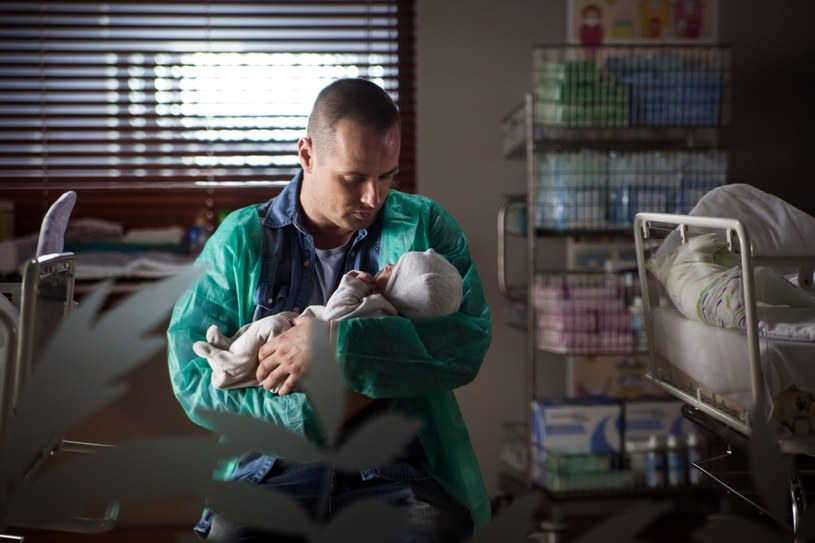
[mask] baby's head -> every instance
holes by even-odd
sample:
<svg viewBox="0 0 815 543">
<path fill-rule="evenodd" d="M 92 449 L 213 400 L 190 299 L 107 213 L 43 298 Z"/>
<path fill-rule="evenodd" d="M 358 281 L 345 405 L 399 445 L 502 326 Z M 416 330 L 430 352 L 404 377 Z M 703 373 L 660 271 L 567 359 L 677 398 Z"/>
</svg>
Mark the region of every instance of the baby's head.
<svg viewBox="0 0 815 543">
<path fill-rule="evenodd" d="M 458 310 L 462 299 L 462 279 L 457 269 L 442 256 L 432 249 L 423 252 L 415 251 L 404 253 L 390 271 L 390 278 L 382 294 L 396 309 L 402 315 L 410 319 L 437 317 L 452 314 Z"/>
</svg>

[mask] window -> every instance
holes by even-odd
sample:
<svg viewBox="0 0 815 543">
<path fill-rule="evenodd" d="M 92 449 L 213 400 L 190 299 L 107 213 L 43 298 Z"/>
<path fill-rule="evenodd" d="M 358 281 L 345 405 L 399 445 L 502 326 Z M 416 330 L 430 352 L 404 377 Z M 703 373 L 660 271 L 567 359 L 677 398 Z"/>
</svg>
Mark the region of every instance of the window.
<svg viewBox="0 0 815 543">
<path fill-rule="evenodd" d="M 209 1 L 131 2 L 0 2 L 0 74 L 0 198 L 15 201 L 15 234 L 36 231 L 45 209 L 66 189 L 79 193 L 74 215 L 121 221 L 126 227 L 188 224 L 204 209 L 212 220 L 220 211 L 267 200 L 297 172 L 296 140 L 304 131 L 307 115 L 318 90 L 333 79 L 352 76 L 372 79 L 392 94 L 403 117 L 403 147 L 399 189 L 413 192 L 415 185 L 413 81 L 413 2 L 401 0 L 273 2 L 213 0 Z"/>
</svg>

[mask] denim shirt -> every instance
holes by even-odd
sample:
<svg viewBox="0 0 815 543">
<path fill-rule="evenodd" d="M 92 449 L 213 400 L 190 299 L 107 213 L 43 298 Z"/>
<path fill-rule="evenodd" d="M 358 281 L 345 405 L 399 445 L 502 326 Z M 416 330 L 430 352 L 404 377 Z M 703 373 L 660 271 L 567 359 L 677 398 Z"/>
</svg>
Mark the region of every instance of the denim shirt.
<svg viewBox="0 0 815 543">
<path fill-rule="evenodd" d="M 263 229 L 263 249 L 261 278 L 257 288 L 255 298 L 256 308 L 254 316 L 255 320 L 284 311 L 300 312 L 307 306 L 309 294 L 314 278 L 315 249 L 313 239 L 302 224 L 299 202 L 299 191 L 302 181 L 301 170 L 279 195 L 257 209 Z M 379 235 L 381 231 L 383 214 L 381 210 L 371 227 L 356 232 L 344 264 L 343 273 L 355 269 L 374 274 L 379 270 Z"/>
</svg>

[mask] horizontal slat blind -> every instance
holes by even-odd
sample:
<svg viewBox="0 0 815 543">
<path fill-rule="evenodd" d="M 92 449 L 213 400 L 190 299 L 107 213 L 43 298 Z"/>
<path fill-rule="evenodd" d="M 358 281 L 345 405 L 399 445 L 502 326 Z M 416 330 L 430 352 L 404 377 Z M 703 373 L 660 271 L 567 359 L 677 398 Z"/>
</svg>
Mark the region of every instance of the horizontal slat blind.
<svg viewBox="0 0 815 543">
<path fill-rule="evenodd" d="M 296 139 L 303 135 L 307 116 L 317 92 L 333 79 L 352 76 L 372 79 L 392 94 L 404 118 L 400 189 L 411 191 L 415 188 L 413 81 L 413 7 L 405 0 L 263 2 L 258 1 L 160 2 L 0 2 L 0 198 L 14 200 L 18 234 L 37 229 L 43 210 L 66 189 L 78 190 L 76 214 L 118 219 L 130 226 L 183 223 L 204 207 L 211 211 L 266 200 L 297 172 Z"/>
</svg>

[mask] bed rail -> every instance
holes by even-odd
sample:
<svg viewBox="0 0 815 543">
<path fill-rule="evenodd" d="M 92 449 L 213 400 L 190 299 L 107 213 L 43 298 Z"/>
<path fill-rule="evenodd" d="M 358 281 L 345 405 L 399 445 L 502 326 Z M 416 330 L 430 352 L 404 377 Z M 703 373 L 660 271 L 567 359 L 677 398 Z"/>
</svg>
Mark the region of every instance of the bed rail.
<svg viewBox="0 0 815 543">
<path fill-rule="evenodd" d="M 758 405 L 762 401 L 763 389 L 761 381 L 754 280 L 753 279 L 753 260 L 749 235 L 741 222 L 735 219 L 656 213 L 638 213 L 634 221 L 634 231 L 638 270 L 641 285 L 644 315 L 650 315 L 653 309 L 649 294 L 648 281 L 648 273 L 645 268 L 645 261 L 643 240 L 651 238 L 651 229 L 656 224 L 674 226 L 679 234 L 683 243 L 687 240 L 688 228 L 692 226 L 724 231 L 730 249 L 735 247 L 734 233 L 738 240 L 740 260 L 743 272 L 744 301 L 746 308 L 746 325 L 748 360 L 753 405 Z M 675 396 L 748 435 L 751 433 L 749 413 L 744 413 L 739 417 L 723 410 L 718 406 L 703 400 L 700 390 L 693 395 L 667 379 L 657 371 L 653 325 L 650 319 L 645 318 L 646 332 L 648 337 L 650 370 L 645 377 Z"/>
<path fill-rule="evenodd" d="M 760 495 L 761 485 L 753 473 L 751 458 L 757 451 L 752 435 L 765 435 L 763 422 L 770 413 L 765 409 L 774 398 L 767 398 L 761 362 L 764 340 L 759 337 L 759 311 L 757 302 L 756 267 L 785 268 L 785 274 L 797 269 L 798 287 L 813 293 L 814 256 L 766 256 L 755 252 L 748 230 L 742 221 L 727 218 L 655 213 L 641 213 L 636 215 L 633 229 L 649 355 L 647 380 L 686 403 L 683 409 L 684 416 L 708 434 L 716 435 L 726 446 L 726 453 L 696 462 L 692 465 L 731 495 L 740 498 L 764 515 L 768 515 L 797 533 L 803 522 L 805 512 L 812 493 L 804 488 L 804 478 L 811 487 L 813 473 L 811 461 L 815 455 L 815 431 L 809 426 L 809 433 L 776 434 L 771 430 L 778 451 L 790 457 L 784 468 L 772 472 L 774 477 L 782 475 L 787 481 L 774 481 L 775 489 L 786 483 L 788 495 L 787 512 L 775 507 L 770 510 L 754 498 Z M 737 256 L 741 269 L 741 292 L 745 315 L 745 345 L 749 376 L 740 392 L 741 403 L 714 390 L 712 386 L 684 373 L 681 365 L 673 364 L 670 346 L 663 356 L 661 344 L 670 336 L 663 335 L 656 339 L 655 305 L 664 291 L 662 286 L 646 269 L 646 240 L 668 236 L 681 243 L 687 242 L 691 236 L 704 232 L 722 233 L 730 251 Z M 747 398 L 752 399 L 752 411 L 746 407 Z M 765 472 L 762 481 L 767 482 Z"/>
<path fill-rule="evenodd" d="M 797 267 L 799 287 L 812 291 L 812 273 L 815 266 L 815 257 L 779 256 L 767 256 L 753 254 L 749 233 L 743 223 L 736 219 L 657 213 L 638 213 L 634 221 L 634 235 L 643 306 L 649 349 L 649 368 L 646 378 L 672 395 L 740 432 L 748 436 L 752 434 L 751 413 L 746 410 L 735 411 L 704 396 L 700 387 L 693 390 L 679 384 L 670 376 L 661 371 L 657 363 L 661 355 L 656 352 L 653 323 L 650 317 L 655 307 L 651 297 L 653 290 L 649 288 L 649 274 L 645 267 L 646 261 L 644 240 L 651 239 L 656 229 L 662 231 L 671 230 L 671 235 L 678 236 L 682 244 L 687 241 L 690 228 L 722 232 L 730 250 L 738 255 L 742 271 L 742 286 L 745 309 L 747 353 L 750 382 L 750 392 L 753 406 L 765 405 L 764 390 L 760 362 L 760 350 L 754 272 L 755 266 Z"/>
</svg>

